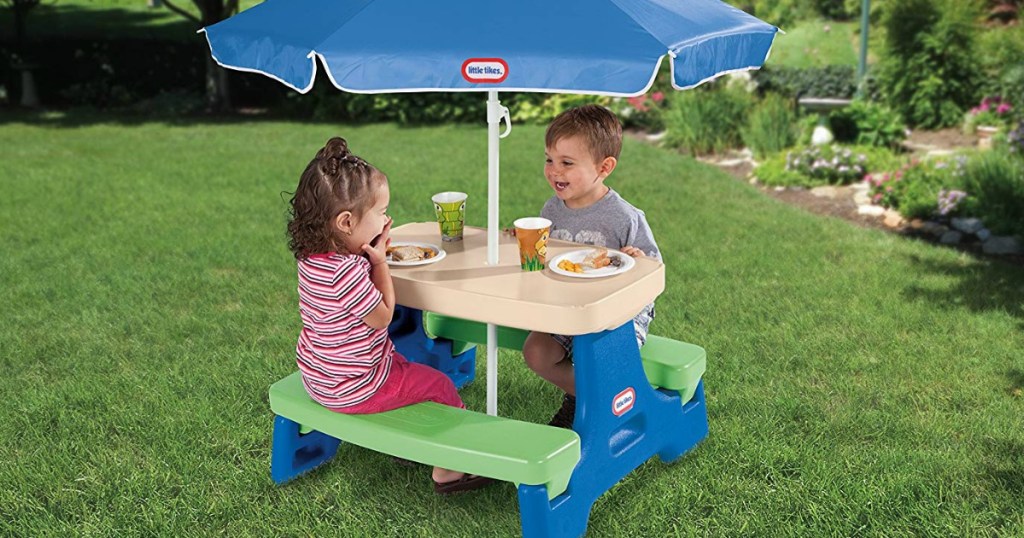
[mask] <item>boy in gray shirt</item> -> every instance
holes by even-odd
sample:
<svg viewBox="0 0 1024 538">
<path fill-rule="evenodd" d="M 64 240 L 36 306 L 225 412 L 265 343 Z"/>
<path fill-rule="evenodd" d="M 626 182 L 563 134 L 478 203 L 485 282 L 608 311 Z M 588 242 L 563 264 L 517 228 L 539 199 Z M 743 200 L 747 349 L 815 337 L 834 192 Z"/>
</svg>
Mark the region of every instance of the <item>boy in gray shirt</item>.
<svg viewBox="0 0 1024 538">
<path fill-rule="evenodd" d="M 545 177 L 556 194 L 544 204 L 541 216 L 552 221 L 551 238 L 618 249 L 634 258 L 648 256 L 661 260 L 661 255 L 643 212 L 630 204 L 603 183 L 616 167 L 622 144 L 621 124 L 609 110 L 596 105 L 586 105 L 565 111 L 553 120 L 547 130 L 545 141 L 546 151 Z M 548 424 L 572 429 L 575 412 L 575 396 L 573 367 L 571 357 L 572 337 L 531 331 L 523 347 L 524 358 L 528 366 L 540 376 L 565 391 L 561 408 Z M 639 347 L 645 343 L 649 323 L 654 317 L 654 303 L 646 306 L 633 320 Z"/>
</svg>

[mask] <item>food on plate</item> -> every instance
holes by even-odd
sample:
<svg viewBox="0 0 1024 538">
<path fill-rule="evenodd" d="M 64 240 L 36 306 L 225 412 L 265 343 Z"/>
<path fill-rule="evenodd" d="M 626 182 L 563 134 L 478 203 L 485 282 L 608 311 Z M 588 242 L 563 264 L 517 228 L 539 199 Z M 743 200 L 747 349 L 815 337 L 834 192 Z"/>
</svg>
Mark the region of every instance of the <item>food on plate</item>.
<svg viewBox="0 0 1024 538">
<path fill-rule="evenodd" d="M 404 262 L 416 261 L 433 258 L 435 254 L 433 249 L 421 247 L 413 245 L 402 245 L 388 248 L 387 253 L 393 261 Z"/>
<path fill-rule="evenodd" d="M 563 270 L 568 272 L 579 273 L 583 273 L 583 269 L 581 264 L 573 263 L 567 259 L 563 259 L 558 263 L 557 267 Z"/>
<path fill-rule="evenodd" d="M 580 264 L 587 268 L 597 269 L 608 266 L 612 263 L 612 259 L 609 257 L 607 248 L 602 247 L 597 247 L 587 254 Z"/>
</svg>

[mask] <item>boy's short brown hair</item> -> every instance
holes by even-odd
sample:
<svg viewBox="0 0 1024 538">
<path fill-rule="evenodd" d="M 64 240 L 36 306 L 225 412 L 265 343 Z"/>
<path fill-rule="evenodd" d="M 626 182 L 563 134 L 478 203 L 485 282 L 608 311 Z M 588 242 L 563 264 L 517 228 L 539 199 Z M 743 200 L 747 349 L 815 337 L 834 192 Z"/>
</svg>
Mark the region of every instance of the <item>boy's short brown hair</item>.
<svg viewBox="0 0 1024 538">
<path fill-rule="evenodd" d="M 577 107 L 564 111 L 555 118 L 547 128 L 545 140 L 546 147 L 552 147 L 561 139 L 580 135 L 597 163 L 608 157 L 619 158 L 622 144 L 622 130 L 620 122 L 614 114 L 605 107 L 591 104 Z"/>
</svg>

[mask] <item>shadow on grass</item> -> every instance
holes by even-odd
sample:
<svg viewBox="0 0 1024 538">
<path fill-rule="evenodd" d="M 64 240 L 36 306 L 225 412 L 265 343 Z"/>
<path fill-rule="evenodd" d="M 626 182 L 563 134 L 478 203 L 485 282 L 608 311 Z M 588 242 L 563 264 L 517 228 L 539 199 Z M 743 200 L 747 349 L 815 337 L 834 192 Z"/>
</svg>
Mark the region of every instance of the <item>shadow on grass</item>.
<svg viewBox="0 0 1024 538">
<path fill-rule="evenodd" d="M 981 261 L 965 265 L 958 262 L 924 259 L 915 256 L 911 258 L 912 263 L 926 273 L 954 278 L 956 282 L 952 285 L 941 289 L 931 289 L 919 286 L 912 286 L 903 291 L 904 297 L 911 300 L 920 299 L 927 300 L 939 308 L 952 309 L 965 308 L 975 312 L 1000 311 L 1008 314 L 1022 321 L 1020 327 L 1024 331 L 1024 271 L 1008 263 L 997 261 Z"/>
<path fill-rule="evenodd" d="M 1014 504 L 1020 506 L 1024 503 L 1024 443 L 1019 440 L 1002 438 L 1004 439 L 993 439 L 986 442 L 986 453 L 983 475 L 991 485 L 993 490 L 1018 500 Z"/>
</svg>

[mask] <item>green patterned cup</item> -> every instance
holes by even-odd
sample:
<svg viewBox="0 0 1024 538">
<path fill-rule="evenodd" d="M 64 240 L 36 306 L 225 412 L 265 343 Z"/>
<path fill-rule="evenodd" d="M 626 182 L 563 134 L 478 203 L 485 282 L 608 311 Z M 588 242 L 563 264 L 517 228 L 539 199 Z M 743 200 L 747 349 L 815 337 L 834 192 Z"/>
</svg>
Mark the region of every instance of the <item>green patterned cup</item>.
<svg viewBox="0 0 1024 538">
<path fill-rule="evenodd" d="M 463 232 L 467 194 L 460 192 L 444 192 L 433 195 L 432 199 L 443 242 L 461 241 L 463 237 Z"/>
</svg>

